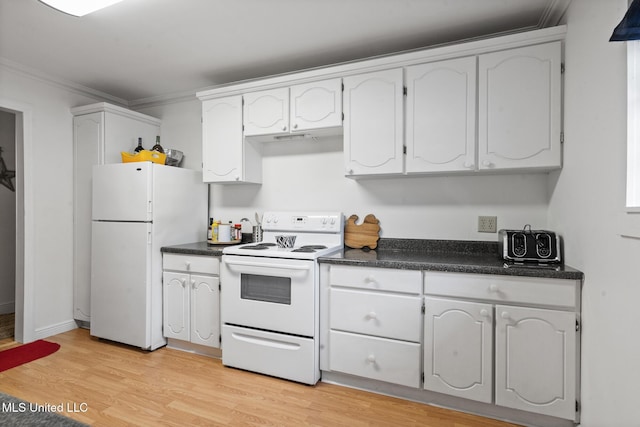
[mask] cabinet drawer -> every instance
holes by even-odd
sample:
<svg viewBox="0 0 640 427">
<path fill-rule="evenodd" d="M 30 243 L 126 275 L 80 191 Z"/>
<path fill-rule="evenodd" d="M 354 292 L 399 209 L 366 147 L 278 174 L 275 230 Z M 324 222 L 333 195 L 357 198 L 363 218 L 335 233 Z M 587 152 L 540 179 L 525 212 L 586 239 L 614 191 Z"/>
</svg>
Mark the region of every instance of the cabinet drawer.
<svg viewBox="0 0 640 427">
<path fill-rule="evenodd" d="M 330 328 L 339 330 L 366 334 L 409 341 L 420 342 L 421 311 L 422 303 L 421 298 L 417 296 L 397 295 L 355 290 L 331 288 L 330 293 Z"/>
<path fill-rule="evenodd" d="M 163 254 L 163 270 L 170 270 L 183 271 L 193 273 L 200 273 L 218 275 L 219 273 L 219 264 L 220 262 L 218 257 L 199 255 L 187 255 Z"/>
<path fill-rule="evenodd" d="M 421 271 L 415 270 L 386 269 L 382 268 L 367 268 L 340 266 L 332 266 L 330 272 L 330 284 L 333 286 L 338 286 L 374 290 L 389 291 L 416 294 L 421 294 Z"/>
<path fill-rule="evenodd" d="M 354 334 L 335 331 L 330 331 L 330 370 L 336 371 L 416 388 L 420 387 L 420 344 Z"/>
<path fill-rule="evenodd" d="M 578 303 L 578 282 L 571 280 L 522 277 L 431 272 L 426 272 L 424 282 L 424 293 L 433 295 L 480 299 L 496 302 L 510 302 L 563 307 L 576 307 Z"/>
</svg>

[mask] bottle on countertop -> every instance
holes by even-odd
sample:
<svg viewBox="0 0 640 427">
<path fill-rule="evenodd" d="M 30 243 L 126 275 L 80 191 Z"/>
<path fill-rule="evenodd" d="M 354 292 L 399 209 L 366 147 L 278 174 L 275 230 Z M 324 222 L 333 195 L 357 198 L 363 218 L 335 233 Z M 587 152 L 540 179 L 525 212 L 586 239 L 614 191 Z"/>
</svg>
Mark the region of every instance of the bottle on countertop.
<svg viewBox="0 0 640 427">
<path fill-rule="evenodd" d="M 156 144 L 153 146 L 151 151 L 156 151 L 162 153 L 164 153 L 164 150 L 160 144 L 160 136 L 156 136 Z"/>
<path fill-rule="evenodd" d="M 213 218 L 210 218 L 208 227 L 207 236 L 207 240 L 212 240 L 213 224 L 214 221 Z"/>
<path fill-rule="evenodd" d="M 214 242 L 217 242 L 218 240 L 218 227 L 220 223 L 220 221 L 218 220 L 214 220 L 212 228 L 212 236 L 211 240 Z"/>
<path fill-rule="evenodd" d="M 142 138 L 139 137 L 138 140 L 138 144 L 134 150 L 136 153 L 141 151 L 145 149 L 143 148 L 142 143 Z"/>
</svg>

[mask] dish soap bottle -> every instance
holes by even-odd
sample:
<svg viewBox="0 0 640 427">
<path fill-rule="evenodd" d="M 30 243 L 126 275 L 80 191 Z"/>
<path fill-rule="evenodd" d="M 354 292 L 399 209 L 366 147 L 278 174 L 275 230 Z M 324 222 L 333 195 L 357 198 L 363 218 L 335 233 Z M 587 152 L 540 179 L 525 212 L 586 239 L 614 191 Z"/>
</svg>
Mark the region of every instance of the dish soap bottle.
<svg viewBox="0 0 640 427">
<path fill-rule="evenodd" d="M 136 153 L 141 151 L 145 149 L 143 148 L 142 143 L 142 138 L 138 138 L 138 144 L 136 148 L 134 150 Z"/>
<path fill-rule="evenodd" d="M 160 136 L 156 136 L 156 143 L 153 147 L 151 151 L 156 151 L 162 153 L 164 153 L 164 151 L 161 145 L 160 144 Z"/>
</svg>

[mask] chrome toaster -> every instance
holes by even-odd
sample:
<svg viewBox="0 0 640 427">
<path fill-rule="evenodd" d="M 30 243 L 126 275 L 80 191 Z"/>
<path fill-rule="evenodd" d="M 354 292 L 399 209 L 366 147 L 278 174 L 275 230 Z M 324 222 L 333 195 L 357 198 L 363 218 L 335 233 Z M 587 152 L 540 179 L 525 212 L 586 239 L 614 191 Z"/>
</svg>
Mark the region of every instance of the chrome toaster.
<svg viewBox="0 0 640 427">
<path fill-rule="evenodd" d="M 515 262 L 561 263 L 561 237 L 554 232 L 545 230 L 531 230 L 531 226 L 527 225 L 521 230 L 507 230 L 503 229 L 498 232 L 499 248 L 500 254 L 504 260 Z"/>
</svg>

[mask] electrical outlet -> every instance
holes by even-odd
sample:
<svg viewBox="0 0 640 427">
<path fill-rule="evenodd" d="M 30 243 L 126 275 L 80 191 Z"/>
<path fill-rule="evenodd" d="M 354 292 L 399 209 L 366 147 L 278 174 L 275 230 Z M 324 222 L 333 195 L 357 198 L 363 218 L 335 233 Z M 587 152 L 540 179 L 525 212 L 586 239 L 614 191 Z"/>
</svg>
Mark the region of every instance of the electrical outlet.
<svg viewBox="0 0 640 427">
<path fill-rule="evenodd" d="M 478 216 L 478 232 L 493 233 L 497 232 L 497 216 Z"/>
</svg>

